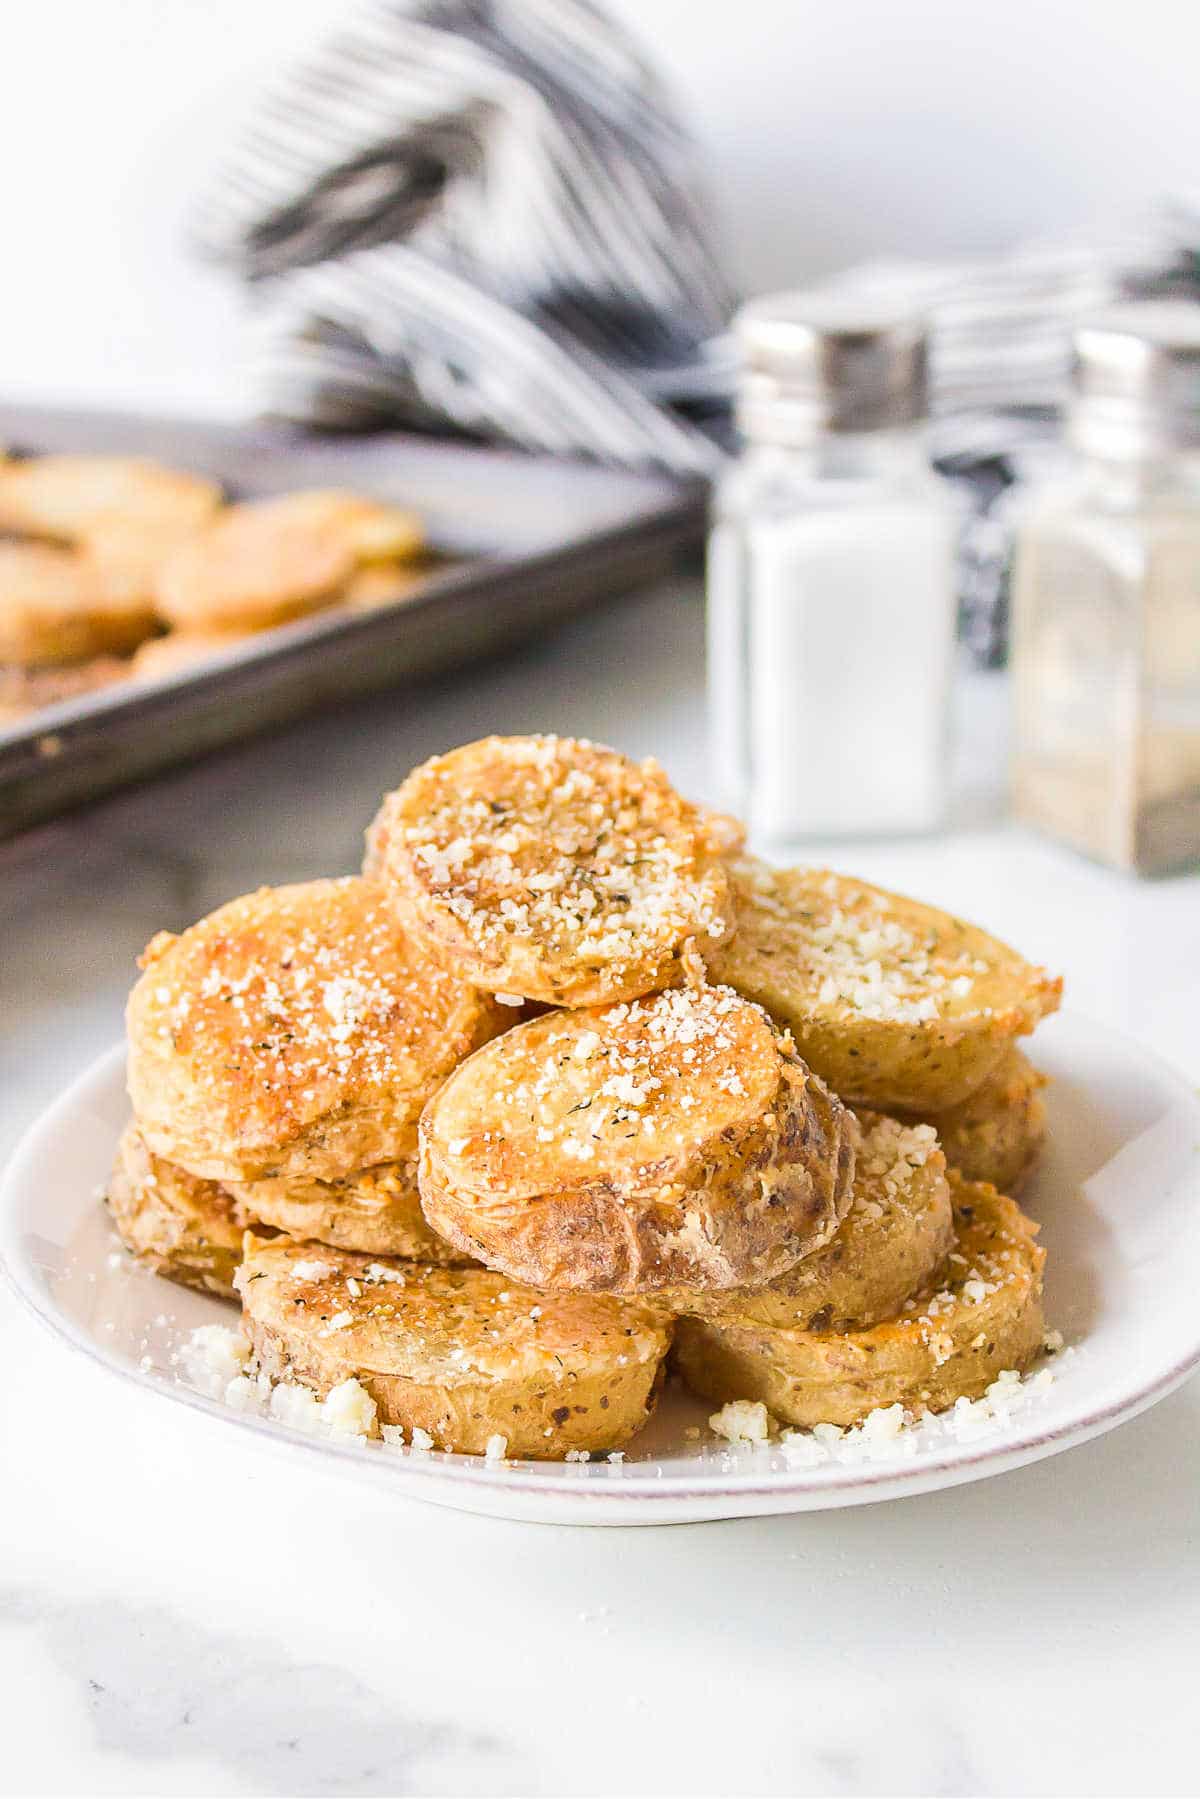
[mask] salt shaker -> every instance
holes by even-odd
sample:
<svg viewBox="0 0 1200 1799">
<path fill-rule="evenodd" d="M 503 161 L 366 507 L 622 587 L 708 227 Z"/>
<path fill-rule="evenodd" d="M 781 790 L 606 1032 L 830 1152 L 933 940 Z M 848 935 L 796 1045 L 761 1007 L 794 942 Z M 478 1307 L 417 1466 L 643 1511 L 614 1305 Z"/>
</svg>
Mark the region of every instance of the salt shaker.
<svg viewBox="0 0 1200 1799">
<path fill-rule="evenodd" d="M 743 362 L 737 412 L 744 450 L 717 486 L 708 558 L 708 671 L 711 751 L 722 803 L 743 815 L 760 847 L 781 855 L 810 837 L 927 830 L 942 818 L 945 798 L 948 712 L 955 639 L 955 551 L 961 512 L 956 494 L 929 466 L 920 431 L 926 408 L 926 336 L 921 322 L 854 302 L 794 294 L 761 299 L 743 308 L 734 322 Z"/>
<path fill-rule="evenodd" d="M 1066 425 L 1076 464 L 1066 478 L 1029 498 L 1018 531 L 1013 584 L 1014 802 L 1018 815 L 1085 852 L 1120 868 L 1159 873 L 1200 859 L 1200 304 L 1157 300 L 1116 307 L 1077 329 L 1075 372 Z"/>
</svg>

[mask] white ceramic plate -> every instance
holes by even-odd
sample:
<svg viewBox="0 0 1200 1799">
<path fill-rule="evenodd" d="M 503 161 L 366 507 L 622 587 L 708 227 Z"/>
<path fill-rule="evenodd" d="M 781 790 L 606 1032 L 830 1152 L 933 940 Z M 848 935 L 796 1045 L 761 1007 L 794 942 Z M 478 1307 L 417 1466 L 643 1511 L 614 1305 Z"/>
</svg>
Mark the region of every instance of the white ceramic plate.
<svg viewBox="0 0 1200 1799">
<path fill-rule="evenodd" d="M 1200 1361 L 1200 1101 L 1184 1081 L 1139 1046 L 1067 1015 L 1039 1030 L 1035 1058 L 1050 1076 L 1051 1148 L 1023 1203 L 1044 1224 L 1047 1323 L 1063 1331 L 1072 1353 L 1053 1359 L 1054 1382 L 1007 1421 L 972 1439 L 924 1428 L 884 1460 L 796 1468 L 777 1447 L 729 1449 L 709 1434 L 685 1436 L 711 1409 L 670 1390 L 655 1419 L 621 1464 L 489 1464 L 477 1458 L 393 1450 L 352 1440 L 302 1436 L 268 1419 L 233 1412 L 186 1384 L 171 1356 L 193 1325 L 236 1320 L 233 1308 L 162 1281 L 113 1254 L 114 1238 L 96 1195 L 127 1114 L 123 1051 L 114 1050 L 80 1078 L 31 1130 L 11 1163 L 0 1192 L 0 1254 L 18 1291 L 42 1320 L 77 1349 L 160 1396 L 210 1412 L 298 1457 L 336 1458 L 351 1475 L 388 1481 L 400 1492 L 461 1509 L 517 1519 L 588 1524 L 667 1523 L 838 1507 L 917 1493 L 995 1474 L 1083 1442 L 1134 1416 L 1175 1388 Z"/>
</svg>

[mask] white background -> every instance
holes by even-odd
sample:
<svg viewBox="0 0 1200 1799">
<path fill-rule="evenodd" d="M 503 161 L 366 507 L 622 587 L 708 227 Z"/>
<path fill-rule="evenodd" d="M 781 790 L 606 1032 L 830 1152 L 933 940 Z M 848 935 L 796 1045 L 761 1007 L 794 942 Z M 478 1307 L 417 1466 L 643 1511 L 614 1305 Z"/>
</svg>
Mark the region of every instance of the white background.
<svg viewBox="0 0 1200 1799">
<path fill-rule="evenodd" d="M 960 252 L 1005 246 L 1021 236 L 1134 215 L 1162 193 L 1200 184 L 1200 8 L 1174 0 L 1011 0 L 1010 5 L 962 5 L 960 0 L 847 0 L 613 0 L 672 76 L 701 136 L 735 274 L 746 288 L 775 284 L 875 252 Z M 264 74 L 336 19 L 338 0 L 43 0 L 5 7 L 0 82 L 0 166 L 3 170 L 4 278 L 0 286 L 0 393 L 180 400 L 221 411 L 250 403 L 239 367 L 238 298 L 224 278 L 194 265 L 184 241 L 187 212 Z"/>
</svg>

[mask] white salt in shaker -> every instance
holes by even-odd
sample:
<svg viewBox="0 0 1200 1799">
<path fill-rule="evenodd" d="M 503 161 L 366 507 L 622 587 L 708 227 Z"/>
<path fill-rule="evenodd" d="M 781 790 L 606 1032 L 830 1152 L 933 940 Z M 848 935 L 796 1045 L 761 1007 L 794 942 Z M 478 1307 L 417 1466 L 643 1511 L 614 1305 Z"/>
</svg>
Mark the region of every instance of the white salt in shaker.
<svg viewBox="0 0 1200 1799">
<path fill-rule="evenodd" d="M 708 667 L 711 751 L 722 803 L 744 816 L 758 845 L 778 855 L 814 836 L 913 831 L 935 827 L 944 811 L 950 690 L 955 640 L 955 552 L 962 507 L 953 491 L 929 466 L 920 428 L 926 409 L 926 337 L 921 323 L 852 303 L 797 294 L 768 297 L 743 308 L 734 323 L 744 362 L 738 407 L 744 452 L 721 480 L 716 494 L 708 566 Z"/>
</svg>

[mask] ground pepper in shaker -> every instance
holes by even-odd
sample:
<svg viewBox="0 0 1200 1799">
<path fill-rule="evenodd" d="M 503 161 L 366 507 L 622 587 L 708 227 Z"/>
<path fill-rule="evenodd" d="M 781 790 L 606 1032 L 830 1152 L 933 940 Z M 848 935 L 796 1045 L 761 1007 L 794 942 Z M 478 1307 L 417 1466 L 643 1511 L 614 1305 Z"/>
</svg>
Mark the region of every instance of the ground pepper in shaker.
<svg viewBox="0 0 1200 1799">
<path fill-rule="evenodd" d="M 1012 653 L 1015 707 L 1014 805 L 1019 816 L 1087 853 L 1120 868 L 1159 873 L 1200 859 L 1200 304 L 1164 299 L 1115 307 L 1076 330 L 1074 383 L 1066 427 L 1077 461 L 1068 477 L 1027 500 L 1016 540 Z"/>
<path fill-rule="evenodd" d="M 921 427 L 926 408 L 926 334 L 920 321 L 817 295 L 791 294 L 760 299 L 743 308 L 734 324 L 744 361 L 737 409 L 744 450 L 717 485 L 708 560 L 708 673 L 711 751 L 722 803 L 744 816 L 758 845 L 778 855 L 814 836 L 901 832 L 934 828 L 944 812 L 950 691 L 955 639 L 955 553 L 962 509 L 954 490 L 929 467 Z"/>
</svg>

